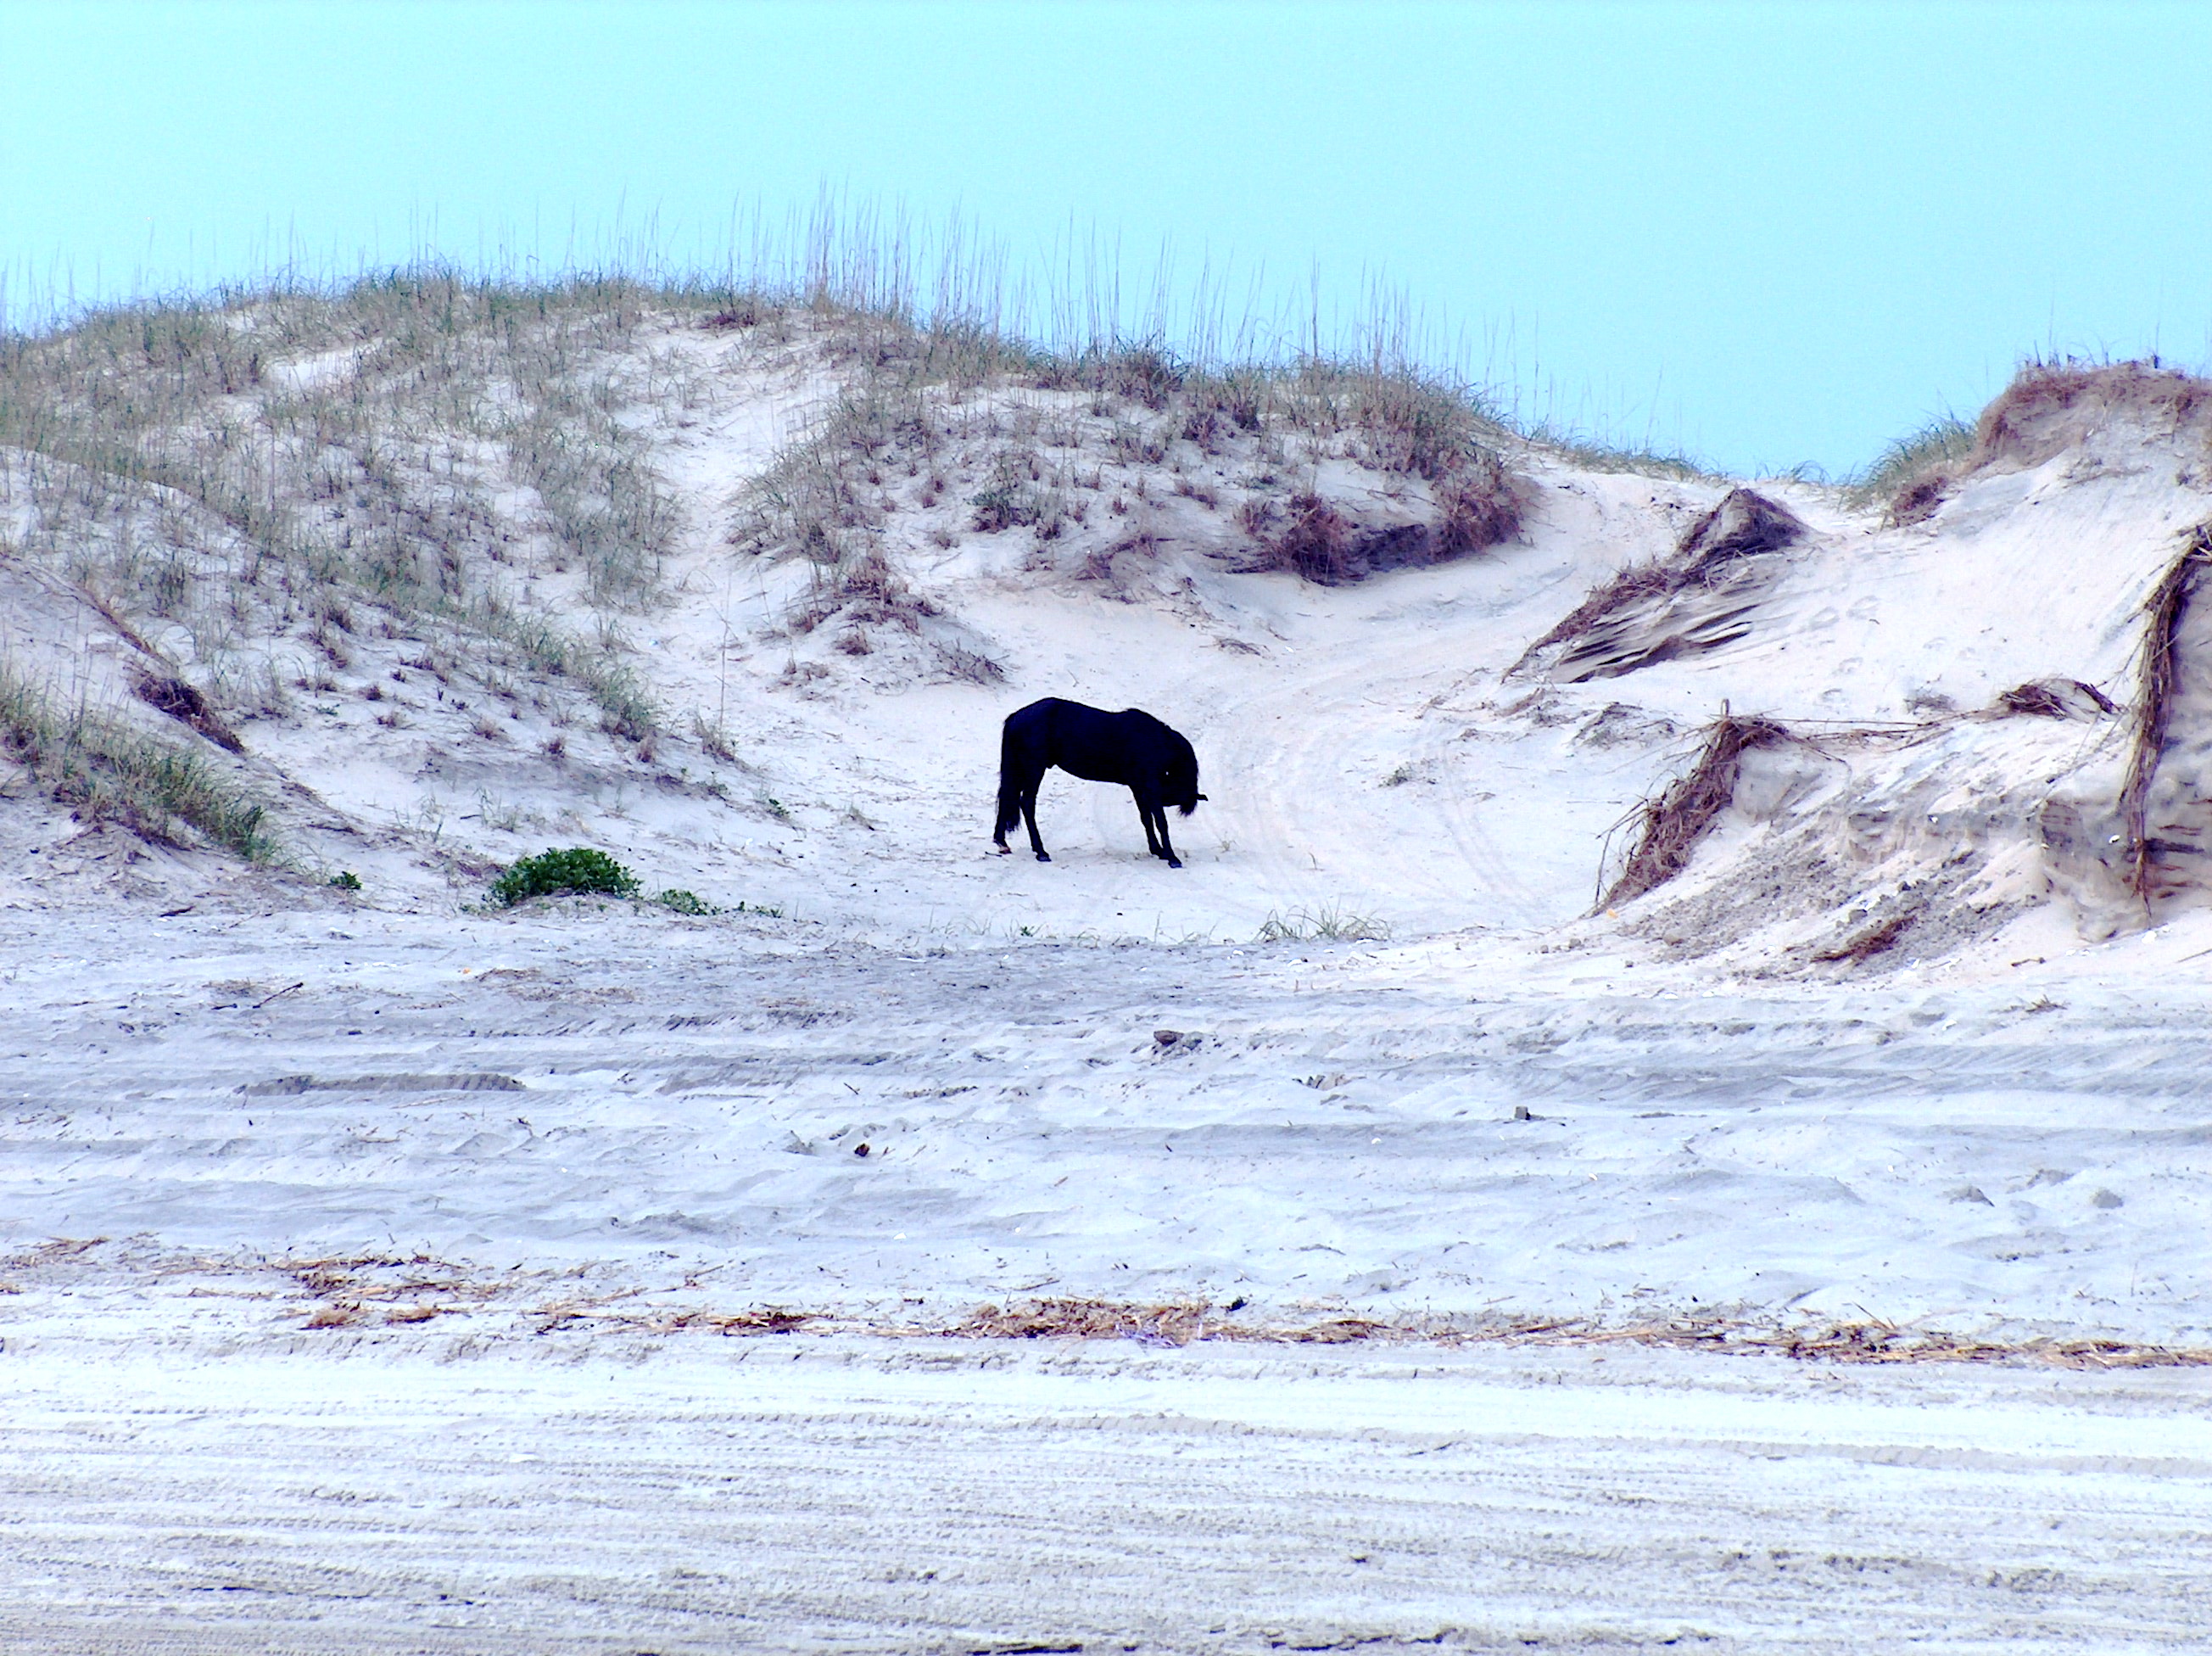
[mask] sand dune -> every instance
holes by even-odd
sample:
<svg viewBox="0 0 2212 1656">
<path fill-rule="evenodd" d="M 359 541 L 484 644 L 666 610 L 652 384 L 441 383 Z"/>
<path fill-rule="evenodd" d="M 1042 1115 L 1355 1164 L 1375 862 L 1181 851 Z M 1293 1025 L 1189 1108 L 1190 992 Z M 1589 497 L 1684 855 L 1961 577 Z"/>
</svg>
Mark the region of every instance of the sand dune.
<svg viewBox="0 0 2212 1656">
<path fill-rule="evenodd" d="M 2108 1409 L 2197 1422 L 2192 1368 L 2115 1391 L 2094 1365 L 2194 1363 L 2208 1330 L 2202 750 L 2212 740 L 2196 592 L 2212 471 L 2197 382 L 2140 367 L 2029 373 L 1945 461 L 1879 496 L 1565 454 L 1474 423 L 1432 453 L 1350 393 L 1281 384 L 1249 406 L 1206 385 L 881 370 L 844 326 L 642 310 L 456 366 L 398 332 L 333 346 L 317 316 L 231 315 L 207 360 L 256 338 L 256 380 L 132 426 L 135 462 L 103 471 L 64 362 L 48 438 L 0 449 L 0 580 L 13 760 L 0 802 L 4 1373 L 108 1424 L 79 1447 L 27 1422 L 13 1439 L 15 1609 L 49 1583 L 51 1648 L 289 1648 L 296 1602 L 392 1604 L 408 1648 L 520 1648 L 570 1588 L 623 1647 L 867 1647 L 1128 1635 L 1182 1649 L 1431 1635 L 1625 1649 L 1692 1635 L 1751 1650 L 1843 1592 L 1834 1559 L 1869 1557 L 1917 1637 L 2163 1648 L 2197 1618 L 2173 1566 L 2195 1461 L 2156 1512 L 2125 1494 L 2171 1443 L 2088 1446 Z M 754 1598 L 661 1584 L 614 1518 L 447 1535 L 410 1507 L 399 1549 L 341 1580 L 321 1558 L 299 1440 L 378 1479 L 559 1513 L 616 1495 L 627 1448 L 717 1465 L 689 1402 L 776 1355 L 803 1359 L 732 1431 L 798 1481 L 785 1538 L 686 1530 L 682 1553 L 781 1560 Z M 1596 1395 L 1567 1434 L 1576 1548 L 1545 1551 L 1530 1440 L 1488 1419 L 1597 1342 L 1630 1353 L 1667 1408 L 1783 1409 L 1820 1374 L 1916 1423 L 1869 1440 L 2019 1534 L 1894 1533 L 1907 1485 L 1859 1467 L 1844 1496 L 1667 1424 L 1621 1448 Z M 1043 694 L 1152 709 L 1194 740 L 1210 802 L 1175 826 L 1183 870 L 1151 861 L 1127 795 L 1054 776 L 1040 811 L 1052 863 L 990 851 L 998 721 Z M 1259 1433 L 1160 1522 L 1182 1420 L 1234 1361 L 1269 1376 L 1318 1342 L 1448 1374 L 1417 1388 L 1341 1363 L 1291 1386 L 1315 1409 L 1482 1416 L 1487 1484 L 1372 1471 L 1364 1428 L 1284 1424 L 1247 1383 L 1218 1429 Z M 1042 1491 L 933 1591 L 823 1593 L 859 1566 L 827 1542 L 855 1421 L 892 1504 L 867 1568 L 919 1572 L 929 1479 L 970 1490 L 1014 1431 Z M 589 843 L 716 913 L 586 897 L 489 905 L 489 876 L 527 852 Z M 1401 1513 L 1415 1575 L 1304 1573 L 1310 1490 L 1359 1476 L 1348 1511 Z M 1091 1446 L 1060 1422 L 1105 1359 L 980 1338 L 1026 1327 L 1158 1345 Z M 1929 1448 L 1924 1413 L 1958 1388 L 1990 1388 L 2056 1446 L 2026 1472 L 2004 1446 Z M 1110 1522 L 1129 1580 L 1188 1563 L 1184 1598 L 1077 1593 L 1024 1615 L 1009 1581 L 1089 1579 L 1067 1537 Z M 837 1390 L 941 1352 L 962 1375 L 957 1422 Z M 274 1525 L 227 1555 L 149 1564 L 149 1525 L 218 1524 L 245 1501 Z M 112 1449 L 173 1410 L 211 1411 L 214 1452 L 275 1468 L 251 1487 L 199 1477 L 191 1433 Z M 1474 1501 L 1533 1576 L 1444 1568 Z M 1633 1497 L 1729 1514 L 1606 1541 L 1607 1502 Z M 407 1397 L 473 1446 L 457 1459 L 384 1446 Z M 2096 1485 L 2101 1528 L 2028 1542 L 2027 1518 Z M 174 1619 L 237 1569 L 258 1610 Z M 270 431 L 266 460 L 204 436 L 221 411 Z M 1778 1369 L 1789 1349 L 1943 1366 Z M 542 1473 L 486 1473 L 507 1441 L 559 1444 Z M 200 795 L 147 792 L 185 754 Z M 1255 1524 L 1284 1537 L 1263 1561 L 1234 1543 Z"/>
</svg>

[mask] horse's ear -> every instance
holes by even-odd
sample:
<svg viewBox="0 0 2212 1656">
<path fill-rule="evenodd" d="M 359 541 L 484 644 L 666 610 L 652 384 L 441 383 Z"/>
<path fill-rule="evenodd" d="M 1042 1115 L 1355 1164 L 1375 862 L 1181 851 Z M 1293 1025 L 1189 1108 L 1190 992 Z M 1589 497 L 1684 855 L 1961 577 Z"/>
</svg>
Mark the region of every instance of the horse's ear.
<svg viewBox="0 0 2212 1656">
<path fill-rule="evenodd" d="M 1207 801 L 1208 796 L 1202 793 L 1197 793 L 1194 797 L 1198 801 Z"/>
</svg>

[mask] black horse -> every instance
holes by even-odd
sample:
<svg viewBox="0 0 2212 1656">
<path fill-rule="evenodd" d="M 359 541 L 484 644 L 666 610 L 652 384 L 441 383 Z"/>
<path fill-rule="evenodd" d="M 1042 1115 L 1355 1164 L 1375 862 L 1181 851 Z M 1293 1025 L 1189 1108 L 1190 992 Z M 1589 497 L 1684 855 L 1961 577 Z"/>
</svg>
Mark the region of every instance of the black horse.
<svg viewBox="0 0 2212 1656">
<path fill-rule="evenodd" d="M 1010 852 L 1006 836 L 1024 821 L 1038 861 L 1050 861 L 1036 825 L 1035 802 L 1043 773 L 1054 764 L 1081 779 L 1127 785 L 1134 796 L 1152 855 L 1165 859 L 1170 868 L 1182 867 L 1170 841 L 1164 807 L 1172 804 L 1187 818 L 1206 796 L 1198 791 L 1198 766 L 1194 749 L 1185 738 L 1150 714 L 1132 708 L 1115 714 L 1060 698 L 1046 698 L 1020 709 L 1006 719 L 1004 728 L 995 843 L 1002 854 Z"/>
</svg>

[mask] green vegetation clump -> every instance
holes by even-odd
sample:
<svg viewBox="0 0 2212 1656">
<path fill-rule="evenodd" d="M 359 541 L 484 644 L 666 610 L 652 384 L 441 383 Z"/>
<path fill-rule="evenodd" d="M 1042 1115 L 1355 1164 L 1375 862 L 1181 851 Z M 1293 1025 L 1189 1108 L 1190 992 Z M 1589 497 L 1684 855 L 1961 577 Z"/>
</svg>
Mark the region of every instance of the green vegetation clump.
<svg viewBox="0 0 2212 1656">
<path fill-rule="evenodd" d="M 350 871 L 343 871 L 329 879 L 328 884 L 332 887 L 349 892 L 357 892 L 362 889 L 362 883 L 356 874 Z"/>
<path fill-rule="evenodd" d="M 564 849 L 550 849 L 537 856 L 523 858 L 503 873 L 490 888 L 490 899 L 499 906 L 511 906 L 533 898 L 560 893 L 604 894 L 626 898 L 636 895 L 640 883 L 630 871 L 604 852 L 591 848 L 574 847 Z"/>
<path fill-rule="evenodd" d="M 720 910 L 688 890 L 670 888 L 663 891 L 653 899 L 659 904 L 679 914 L 696 916 L 705 916 L 719 914 Z"/>
</svg>

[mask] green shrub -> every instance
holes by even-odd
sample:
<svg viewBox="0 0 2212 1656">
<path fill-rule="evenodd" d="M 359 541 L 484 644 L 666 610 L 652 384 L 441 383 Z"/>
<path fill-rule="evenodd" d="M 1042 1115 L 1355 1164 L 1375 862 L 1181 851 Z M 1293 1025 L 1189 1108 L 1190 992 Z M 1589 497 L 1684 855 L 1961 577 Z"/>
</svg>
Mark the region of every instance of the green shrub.
<svg viewBox="0 0 2212 1656">
<path fill-rule="evenodd" d="M 356 874 L 350 871 L 343 871 L 331 878 L 328 883 L 331 886 L 349 892 L 357 892 L 362 889 L 362 883 Z"/>
<path fill-rule="evenodd" d="M 653 899 L 656 903 L 677 913 L 688 916 L 702 916 L 719 914 L 720 910 L 688 890 L 671 888 L 663 891 Z"/>
<path fill-rule="evenodd" d="M 500 906 L 510 906 L 535 897 L 566 892 L 583 894 L 601 893 L 623 898 L 633 897 L 639 888 L 635 875 L 605 853 L 592 848 L 574 847 L 565 849 L 549 849 L 538 855 L 523 858 L 500 875 L 490 888 L 490 899 Z"/>
</svg>

